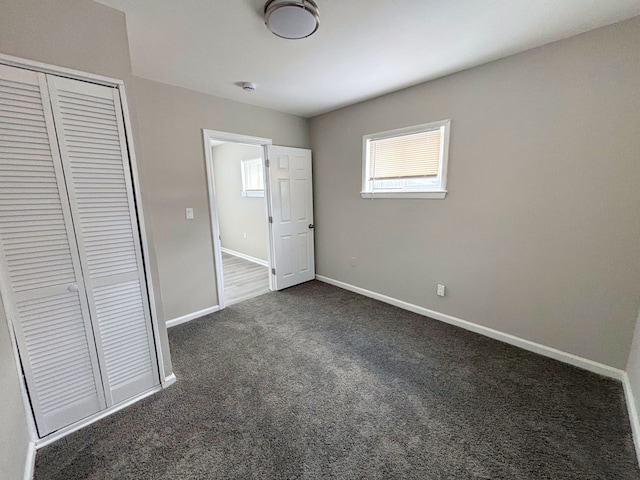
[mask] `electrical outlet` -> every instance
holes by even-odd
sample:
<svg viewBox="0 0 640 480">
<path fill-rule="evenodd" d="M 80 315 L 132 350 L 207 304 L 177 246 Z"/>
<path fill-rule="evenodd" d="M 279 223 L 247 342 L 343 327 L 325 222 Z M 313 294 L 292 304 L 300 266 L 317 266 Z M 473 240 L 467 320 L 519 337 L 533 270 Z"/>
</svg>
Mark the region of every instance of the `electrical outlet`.
<svg viewBox="0 0 640 480">
<path fill-rule="evenodd" d="M 351 257 L 351 266 L 354 267 L 357 265 L 356 261 L 356 257 Z"/>
<path fill-rule="evenodd" d="M 443 297 L 445 296 L 445 285 L 439 284 L 437 286 L 437 295 Z"/>
<path fill-rule="evenodd" d="M 186 219 L 190 220 L 194 219 L 194 212 L 193 208 L 186 208 Z"/>
<path fill-rule="evenodd" d="M 243 238 L 246 239 L 247 237 L 247 233 L 245 232 L 243 232 Z"/>
</svg>

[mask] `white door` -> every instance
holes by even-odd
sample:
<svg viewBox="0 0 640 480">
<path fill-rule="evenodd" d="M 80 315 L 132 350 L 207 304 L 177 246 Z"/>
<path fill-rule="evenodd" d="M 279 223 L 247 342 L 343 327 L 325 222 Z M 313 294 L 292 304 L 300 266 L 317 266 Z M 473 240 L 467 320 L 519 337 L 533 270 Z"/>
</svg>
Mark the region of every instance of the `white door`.
<svg viewBox="0 0 640 480">
<path fill-rule="evenodd" d="M 0 65 L 0 285 L 2 301 L 14 328 L 29 395 L 40 437 L 44 436 L 150 389 L 159 382 L 147 294 L 120 98 L 117 89 Z"/>
<path fill-rule="evenodd" d="M 97 350 L 103 375 L 103 381 L 108 407 L 148 390 L 159 383 L 159 379 L 141 251 L 121 105 L 118 90 L 114 88 L 48 75 L 48 85 L 72 214 L 91 315 L 97 333 L 96 338 Z"/>
<path fill-rule="evenodd" d="M 31 402 L 40 437 L 97 412 L 105 408 L 105 400 L 79 257 L 76 243 L 46 84 L 45 74 L 0 65 L 0 282 L 3 302 L 14 327 Z"/>
<path fill-rule="evenodd" d="M 269 145 L 267 149 L 268 164 L 270 221 L 272 241 L 272 266 L 274 270 L 275 289 L 279 290 L 315 279 L 312 174 L 311 150 Z"/>
</svg>

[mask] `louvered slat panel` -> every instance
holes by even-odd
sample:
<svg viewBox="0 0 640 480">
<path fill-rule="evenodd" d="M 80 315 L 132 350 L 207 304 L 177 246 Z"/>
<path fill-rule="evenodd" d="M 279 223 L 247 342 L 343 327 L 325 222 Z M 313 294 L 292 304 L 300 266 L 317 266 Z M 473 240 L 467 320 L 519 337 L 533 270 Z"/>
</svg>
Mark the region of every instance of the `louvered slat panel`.
<svg viewBox="0 0 640 480">
<path fill-rule="evenodd" d="M 132 239 L 131 236 L 124 235 L 116 241 L 103 241 L 97 240 L 93 241 L 91 247 L 87 247 L 87 251 L 99 252 L 105 247 L 110 245 L 117 246 L 127 246 Z"/>
<path fill-rule="evenodd" d="M 14 99 L 5 99 L 0 96 L 0 107 L 2 110 L 10 115 L 14 115 L 19 118 L 23 118 L 36 121 L 39 120 L 41 108 L 35 104 L 20 102 Z"/>
<path fill-rule="evenodd" d="M 74 125 L 74 130 L 69 135 L 69 140 L 79 141 L 84 140 L 90 144 L 93 143 L 101 143 L 101 141 L 109 142 L 118 140 L 117 135 L 110 131 L 106 131 L 100 127 L 88 125 L 72 120 L 68 120 L 69 125 Z"/>
<path fill-rule="evenodd" d="M 127 191 L 119 192 L 116 190 L 107 190 L 109 191 L 104 190 L 100 190 L 100 196 L 101 197 L 97 198 L 91 195 L 87 195 L 80 191 L 77 195 L 78 199 L 82 201 L 84 205 L 90 206 L 96 203 L 102 203 L 114 201 L 114 200 L 121 201 L 122 195 L 127 193 L 125 192 Z"/>
<path fill-rule="evenodd" d="M 29 94 L 25 95 L 24 83 L 5 81 L 0 92 L 0 110 L 7 111 L 1 99 L 10 99 L 13 104 L 29 103 L 33 118 L 39 124 L 34 130 L 25 125 L 20 130 L 26 134 L 17 138 L 14 133 L 7 135 L 5 130 L 0 130 L 0 151 L 5 155 L 15 152 L 39 155 L 46 160 L 35 163 L 25 159 L 7 162 L 6 157 L 0 159 L 0 175 L 3 185 L 15 188 L 20 183 L 27 183 L 20 194 L 14 194 L 12 201 L 7 201 L 6 197 L 0 197 L 0 233 L 4 233 L 6 227 L 18 227 L 32 224 L 28 217 L 48 215 L 52 224 L 43 231 L 49 234 L 51 226 L 56 227 L 57 235 L 39 236 L 22 232 L 16 232 L 9 238 L 2 236 L 2 247 L 9 274 L 9 280 L 14 291 L 19 292 L 45 287 L 74 283 L 76 279 L 71 261 L 65 265 L 48 265 L 41 262 L 41 251 L 56 251 L 65 255 L 70 254 L 69 246 L 54 166 L 46 126 L 45 115 L 38 89 L 28 90 Z M 31 196 L 38 191 L 36 183 L 40 186 L 46 186 L 56 193 L 56 198 L 45 198 L 35 199 Z M 17 275 L 14 267 L 18 261 L 25 273 Z"/>
<path fill-rule="evenodd" d="M 47 297 L 47 304 L 43 305 L 35 305 L 31 301 L 31 308 L 22 308 L 23 314 L 38 315 L 49 314 L 51 321 L 55 321 L 59 315 L 63 315 L 61 318 L 67 318 L 63 314 L 59 314 L 57 311 L 52 313 L 52 309 L 55 309 L 68 307 L 73 304 L 76 300 L 73 296 L 66 296 L 64 297 Z M 33 328 L 38 328 L 39 324 L 36 323 L 31 326 L 23 326 L 23 330 L 27 331 Z"/>
<path fill-rule="evenodd" d="M 93 236 L 106 240 L 110 240 L 112 238 L 120 238 L 121 235 L 132 235 L 130 227 L 130 223 L 126 223 L 113 220 L 112 219 L 110 227 L 105 227 L 99 222 L 87 222 L 87 226 L 83 230 L 83 236 L 86 238 Z"/>
<path fill-rule="evenodd" d="M 34 343 L 34 345 L 37 345 L 37 349 L 38 350 L 34 349 L 41 357 L 45 357 L 51 354 L 51 352 L 59 352 L 60 348 L 55 342 L 50 342 L 49 339 L 43 339 L 43 342 Z M 66 339 L 69 341 L 65 345 L 65 350 L 72 350 L 77 347 L 86 344 L 85 339 L 80 338 L 78 339 Z M 38 359 L 37 358 L 34 352 L 34 359 Z"/>
<path fill-rule="evenodd" d="M 34 301 L 18 302 L 17 308 L 27 341 L 27 350 L 30 360 L 32 374 L 37 387 L 31 394 L 37 397 L 44 416 L 54 416 L 59 412 L 74 408 L 79 400 L 92 399 L 88 402 L 92 405 L 82 417 L 99 410 L 98 397 L 94 375 L 91 365 L 91 355 L 82 318 L 81 306 L 76 293 L 67 293 Z M 61 352 L 68 357 L 72 356 L 73 361 L 64 365 L 60 361 Z M 76 394 L 78 385 L 82 391 L 81 399 Z"/>
<path fill-rule="evenodd" d="M 12 270 L 12 274 L 15 278 L 17 284 L 21 283 L 27 286 L 41 285 L 39 284 L 53 280 L 53 277 L 65 275 L 74 275 L 73 267 L 69 265 L 63 265 L 61 264 L 57 265 L 49 265 L 52 271 L 46 274 L 47 275 L 28 273 L 22 273 L 18 270 Z M 25 269 L 21 272 L 27 271 Z"/>
<path fill-rule="evenodd" d="M 131 273 L 126 269 L 119 270 L 111 268 L 109 264 L 109 261 L 105 259 L 103 262 L 96 265 L 96 271 L 103 276 L 106 276 L 106 272 L 109 272 L 111 274 L 115 274 L 119 275 L 127 273 Z"/>
<path fill-rule="evenodd" d="M 105 321 L 102 329 L 108 337 L 104 342 L 105 347 L 109 349 L 112 353 L 113 358 L 118 358 L 118 348 L 130 349 L 126 346 L 137 340 L 146 340 L 146 332 L 140 330 L 136 332 L 129 332 L 126 338 L 117 337 L 122 330 L 122 324 L 128 316 L 132 316 L 143 315 L 143 311 L 132 309 L 120 311 L 109 312 L 109 320 Z"/>
<path fill-rule="evenodd" d="M 72 126 L 74 129 L 72 133 L 79 135 L 83 133 L 91 134 L 95 134 L 99 135 L 104 132 L 104 127 L 101 125 L 88 124 L 83 121 L 79 120 L 66 120 L 65 122 L 68 126 Z"/>
<path fill-rule="evenodd" d="M 77 149 L 67 150 L 68 157 L 77 161 L 89 160 L 92 161 L 97 160 L 113 164 L 117 163 L 121 158 L 120 154 L 115 150 L 103 149 Z"/>
<path fill-rule="evenodd" d="M 6 87 L 10 88 L 12 92 L 18 91 L 31 92 L 40 99 L 40 89 L 38 84 L 26 83 L 24 80 L 22 81 L 0 78 L 0 85 L 6 88 Z"/>
<path fill-rule="evenodd" d="M 115 161 L 103 161 L 98 165 L 80 161 L 76 161 L 76 168 L 79 173 L 100 174 L 116 174 L 124 171 L 120 162 Z"/>
<path fill-rule="evenodd" d="M 70 226 L 70 215 L 68 202 L 61 179 L 62 174 L 47 93 L 44 84 L 44 75 L 0 65 L 0 252 L 5 268 L 2 273 L 8 287 L 3 296 L 12 317 L 38 431 L 43 436 L 92 414 L 104 407 L 104 396 L 101 383 L 97 382 L 97 358 L 91 332 L 86 331 L 89 325 L 87 302 L 78 292 L 70 292 L 67 287 L 80 281 L 77 251 Z"/>
<path fill-rule="evenodd" d="M 139 281 L 133 281 L 123 284 L 98 288 L 94 289 L 94 298 L 96 311 L 99 319 L 101 340 L 103 345 L 109 383 L 114 389 L 142 376 L 146 384 L 150 378 L 152 360 L 152 353 L 149 347 L 148 339 L 147 322 L 142 304 L 143 299 Z M 130 374 L 122 375 L 123 369 L 130 369 Z M 149 383 L 147 388 L 151 387 L 154 383 Z M 136 338 L 143 341 L 135 342 Z"/>
<path fill-rule="evenodd" d="M 96 108 L 63 102 L 65 107 L 61 111 L 61 115 L 63 118 L 67 118 L 72 121 L 79 121 L 79 117 L 97 119 L 97 123 L 108 125 L 117 125 L 116 119 L 113 116 L 113 109 L 103 110 Z"/>
<path fill-rule="evenodd" d="M 27 97 L 31 97 L 35 99 L 38 103 L 40 99 L 40 93 L 38 88 L 27 88 L 27 86 L 23 84 L 21 85 L 14 82 L 12 84 L 8 84 L 0 83 L 0 92 L 2 92 L 10 95 L 14 95 L 18 94 Z"/>
<path fill-rule="evenodd" d="M 121 196 L 118 203 L 114 204 L 112 198 L 101 198 L 96 189 L 107 185 L 125 186 L 125 176 L 123 168 L 112 170 L 107 169 L 115 163 L 111 160 L 105 160 L 97 156 L 114 156 L 122 166 L 121 152 L 122 148 L 118 134 L 116 112 L 112 102 L 105 103 L 104 106 L 96 106 L 90 97 L 79 99 L 76 94 L 75 101 L 58 98 L 62 121 L 64 125 L 65 145 L 70 158 L 74 187 L 95 186 L 92 202 L 88 205 L 84 203 L 82 197 L 77 198 L 78 210 L 83 229 L 102 228 L 117 222 L 121 224 L 128 224 L 131 229 L 130 242 L 122 244 L 122 237 L 120 233 L 110 235 L 106 229 L 99 241 L 103 247 L 99 250 L 91 248 L 94 239 L 88 239 L 84 242 L 87 254 L 88 267 L 92 277 L 102 277 L 112 275 L 118 272 L 137 272 L 137 262 L 130 215 L 130 206 L 126 195 Z M 97 143 L 81 135 L 77 135 L 76 128 L 77 123 L 94 128 L 111 135 L 111 139 L 104 139 Z M 84 154 L 95 156 L 90 163 L 85 159 L 77 160 Z M 120 240 L 117 247 L 107 247 L 108 242 Z M 103 262 L 106 257 L 112 259 L 107 263 Z M 104 200 L 100 203 L 95 203 L 99 199 Z M 100 170 L 99 176 L 94 170 Z M 127 251 L 129 255 L 121 255 Z"/>
<path fill-rule="evenodd" d="M 99 312 L 103 318 L 103 323 L 106 329 L 112 322 L 112 326 L 116 324 L 116 317 L 120 314 L 124 316 L 134 316 L 138 314 L 144 314 L 144 311 L 140 305 L 140 297 L 132 301 L 122 301 L 122 299 L 118 298 L 118 304 L 113 304 L 110 308 L 106 308 Z M 103 339 L 103 343 L 108 344 L 108 339 Z"/>
<path fill-rule="evenodd" d="M 108 244 L 112 243 L 110 239 L 104 237 L 104 232 L 98 229 L 87 229 L 83 231 L 84 238 L 89 239 L 95 238 L 103 240 Z M 120 229 L 116 228 L 112 228 L 107 231 L 112 234 L 119 233 L 122 237 L 130 235 L 130 231 L 124 228 Z"/>
<path fill-rule="evenodd" d="M 58 365 L 63 373 L 58 376 L 51 378 L 47 378 L 43 380 L 39 380 L 44 387 L 49 388 L 52 392 L 56 392 L 55 388 L 62 380 L 67 386 L 67 392 L 71 391 L 79 393 L 83 396 L 87 394 L 93 394 L 90 383 L 91 375 L 87 373 L 76 374 L 73 370 L 73 358 L 71 358 L 69 362 L 60 362 Z M 56 400 L 66 400 L 65 396 L 59 396 Z M 51 404 L 55 404 L 56 397 L 51 396 L 52 400 Z M 73 396 L 77 401 L 77 396 Z"/>
<path fill-rule="evenodd" d="M 70 194 L 72 210 L 77 229 L 81 259 L 87 282 L 94 327 L 99 333 L 97 340 L 101 363 L 108 387 L 107 400 L 116 403 L 142 392 L 159 383 L 145 285 L 125 139 L 117 90 L 57 78 L 49 84 L 67 184 Z"/>
<path fill-rule="evenodd" d="M 95 108 L 101 108 L 99 107 L 108 108 L 111 112 L 114 107 L 114 103 L 113 99 L 100 96 L 95 96 L 84 92 L 79 94 L 75 94 L 67 91 L 61 91 L 59 96 L 64 99 L 66 103 L 76 105 L 83 105 Z"/>
<path fill-rule="evenodd" d="M 29 142 L 36 143 L 41 143 L 44 145 L 50 146 L 49 145 L 48 139 L 44 137 L 40 132 L 17 132 L 10 130 L 4 129 L 0 129 L 0 138 L 4 139 L 0 143 L 2 146 L 5 142 L 9 142 L 10 145 L 17 141 L 20 142 L 25 140 Z"/>
<path fill-rule="evenodd" d="M 14 238 L 18 238 L 22 237 L 26 234 L 36 237 L 40 235 L 44 236 L 55 235 L 62 235 L 66 233 L 66 231 L 63 226 L 55 223 L 39 222 L 35 222 L 35 225 L 16 225 L 12 226 L 9 224 L 4 224 L 2 227 L 2 234 L 6 241 L 8 241 Z M 0 202 L 3 201 L 3 196 L 0 195 Z M 50 199 L 55 201 L 55 196 Z M 12 199 L 7 201 L 13 201 Z"/>
<path fill-rule="evenodd" d="M 67 90 L 62 90 L 58 93 L 60 98 L 65 99 L 71 103 L 76 103 L 90 102 L 91 105 L 96 104 L 114 105 L 113 98 L 108 98 L 103 95 L 93 95 L 87 92 L 77 93 Z"/>
<path fill-rule="evenodd" d="M 59 88 L 58 103 L 64 128 L 65 145 L 71 167 L 74 189 L 97 185 L 104 187 L 105 185 L 124 186 L 126 181 L 124 170 L 114 102 L 106 99 L 97 106 L 93 103 L 94 95 L 82 99 L 75 94 Z M 130 205 L 124 189 L 120 191 L 125 194 L 117 197 L 118 202 L 108 201 L 96 194 L 96 188 L 92 188 L 93 192 L 88 194 L 77 192 L 76 199 L 82 231 L 95 234 L 85 238 L 84 244 L 89 272 L 93 279 L 128 272 L 136 272 L 138 268 L 130 214 Z M 77 135 L 79 126 L 85 128 L 89 127 L 111 136 L 111 140 L 102 139 L 99 144 Z M 125 226 L 127 230 L 124 238 L 121 230 L 113 232 L 104 228 L 116 223 Z M 112 160 L 91 162 L 83 155 L 92 156 L 98 161 L 102 157 Z M 105 164 L 118 167 L 114 169 L 106 169 L 101 165 Z M 101 235 L 95 235 L 96 229 L 100 231 Z M 95 199 L 103 200 L 96 204 Z M 94 248 L 97 244 L 101 248 Z"/>
<path fill-rule="evenodd" d="M 68 135 L 68 140 L 74 142 L 81 142 L 87 145 L 104 146 L 109 145 L 118 139 L 116 137 L 110 136 L 87 135 L 76 132 L 72 135 Z M 87 164 L 87 166 L 91 166 L 91 164 Z"/>
</svg>

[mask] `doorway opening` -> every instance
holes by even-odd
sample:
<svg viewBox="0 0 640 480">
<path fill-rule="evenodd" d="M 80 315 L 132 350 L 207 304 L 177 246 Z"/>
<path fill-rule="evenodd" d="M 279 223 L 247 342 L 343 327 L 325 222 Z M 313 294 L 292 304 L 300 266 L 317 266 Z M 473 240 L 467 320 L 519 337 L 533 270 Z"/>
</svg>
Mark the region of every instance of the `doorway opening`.
<svg viewBox="0 0 640 480">
<path fill-rule="evenodd" d="M 271 243 L 268 220 L 268 185 L 265 164 L 265 147 L 273 142 L 269 139 L 207 130 L 203 131 L 209 193 L 218 304 L 220 308 L 266 293 L 274 289 L 270 273 L 271 267 Z"/>
</svg>

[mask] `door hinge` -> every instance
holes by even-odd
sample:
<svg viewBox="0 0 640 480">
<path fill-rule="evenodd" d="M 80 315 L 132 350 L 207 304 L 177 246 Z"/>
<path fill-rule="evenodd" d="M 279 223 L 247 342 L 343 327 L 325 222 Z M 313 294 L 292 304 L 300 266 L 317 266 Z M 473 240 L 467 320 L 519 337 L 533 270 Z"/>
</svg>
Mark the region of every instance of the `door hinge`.
<svg viewBox="0 0 640 480">
<path fill-rule="evenodd" d="M 273 218 L 274 217 L 270 216 L 268 218 L 269 223 L 273 223 Z"/>
<path fill-rule="evenodd" d="M 269 168 L 270 163 L 268 158 L 267 160 L 266 158 L 265 163 L 266 168 Z"/>
<path fill-rule="evenodd" d="M 272 268 L 271 271 L 272 275 L 276 275 L 276 271 L 275 268 Z"/>
</svg>

